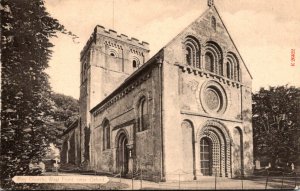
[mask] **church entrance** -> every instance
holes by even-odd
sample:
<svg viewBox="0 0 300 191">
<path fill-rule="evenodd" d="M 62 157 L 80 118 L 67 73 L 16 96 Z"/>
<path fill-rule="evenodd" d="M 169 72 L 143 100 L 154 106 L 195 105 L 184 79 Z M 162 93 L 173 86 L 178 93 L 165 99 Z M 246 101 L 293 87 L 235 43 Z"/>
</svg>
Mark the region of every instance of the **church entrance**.
<svg viewBox="0 0 300 191">
<path fill-rule="evenodd" d="M 200 142 L 200 151 L 201 169 L 201 173 L 205 176 L 211 176 L 212 174 L 212 147 L 211 140 L 210 140 L 207 138 L 202 138 Z"/>
<path fill-rule="evenodd" d="M 210 176 L 214 175 L 222 177 L 227 177 L 231 171 L 231 146 L 230 144 L 232 140 L 225 126 L 216 122 L 211 122 L 204 126 L 200 132 L 198 150 L 200 156 L 198 155 L 199 160 L 198 165 L 200 162 L 199 170 L 203 176 Z"/>
<path fill-rule="evenodd" d="M 126 175 L 128 172 L 128 158 L 129 160 L 128 152 L 129 152 L 127 147 L 128 141 L 128 139 L 124 132 L 119 135 L 118 141 L 117 156 L 117 166 L 122 176 Z"/>
</svg>

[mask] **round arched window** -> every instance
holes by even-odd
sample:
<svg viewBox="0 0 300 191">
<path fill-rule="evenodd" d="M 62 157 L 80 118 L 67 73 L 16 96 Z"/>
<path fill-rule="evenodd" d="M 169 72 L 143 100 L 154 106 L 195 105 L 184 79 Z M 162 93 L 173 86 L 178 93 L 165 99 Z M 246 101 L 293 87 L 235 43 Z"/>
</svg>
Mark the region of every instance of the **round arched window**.
<svg viewBox="0 0 300 191">
<path fill-rule="evenodd" d="M 139 68 L 140 64 L 140 62 L 138 58 L 134 57 L 132 61 L 132 68 L 135 68 L 133 69 L 138 68 Z"/>
<path fill-rule="evenodd" d="M 208 52 L 205 54 L 205 69 L 210 72 L 214 72 L 214 55 L 213 57 L 212 53 Z"/>
<path fill-rule="evenodd" d="M 133 68 L 136 68 L 137 66 L 137 64 L 136 60 L 133 60 Z"/>
</svg>

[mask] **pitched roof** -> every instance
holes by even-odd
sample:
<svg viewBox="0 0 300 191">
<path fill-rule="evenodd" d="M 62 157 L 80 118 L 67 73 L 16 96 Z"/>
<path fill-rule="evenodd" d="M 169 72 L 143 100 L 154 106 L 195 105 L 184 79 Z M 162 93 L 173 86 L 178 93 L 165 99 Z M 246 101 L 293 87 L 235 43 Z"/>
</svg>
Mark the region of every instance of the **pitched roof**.
<svg viewBox="0 0 300 191">
<path fill-rule="evenodd" d="M 69 132 L 74 129 L 78 126 L 78 119 L 77 119 L 72 123 L 71 123 L 65 131 L 64 130 L 61 136 L 63 136 Z"/>
<path fill-rule="evenodd" d="M 242 60 L 243 64 L 245 67 L 251 78 L 252 80 L 253 78 L 249 70 L 245 64 L 243 59 L 235 44 L 230 35 L 224 23 L 222 18 L 217 10 L 217 8 L 213 5 L 207 9 L 196 19 L 192 22 L 186 27 L 177 35 L 164 46 L 163 47 L 160 51 L 152 57 L 144 64 L 137 70 L 133 73 L 127 78 L 126 78 L 122 84 L 118 87 L 110 94 L 103 100 L 93 108 L 89 111 L 91 112 L 95 112 L 94 111 L 99 108 L 103 105 L 109 100 L 122 88 L 130 83 L 130 81 L 148 66 L 152 63 L 155 58 L 159 57 L 160 54 L 163 50 L 166 47 L 171 43 L 183 33 L 197 21 L 207 14 L 208 11 L 212 8 L 215 10 L 221 21 L 227 33 L 237 52 Z"/>
</svg>

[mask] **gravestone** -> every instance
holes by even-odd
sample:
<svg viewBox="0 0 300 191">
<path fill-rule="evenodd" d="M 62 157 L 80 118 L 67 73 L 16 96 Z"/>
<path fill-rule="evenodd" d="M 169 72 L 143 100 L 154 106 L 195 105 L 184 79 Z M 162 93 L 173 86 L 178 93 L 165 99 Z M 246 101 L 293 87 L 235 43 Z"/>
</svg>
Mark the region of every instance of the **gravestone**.
<svg viewBox="0 0 300 191">
<path fill-rule="evenodd" d="M 255 169 L 261 169 L 260 162 L 261 161 L 257 160 L 255 162 Z"/>
</svg>

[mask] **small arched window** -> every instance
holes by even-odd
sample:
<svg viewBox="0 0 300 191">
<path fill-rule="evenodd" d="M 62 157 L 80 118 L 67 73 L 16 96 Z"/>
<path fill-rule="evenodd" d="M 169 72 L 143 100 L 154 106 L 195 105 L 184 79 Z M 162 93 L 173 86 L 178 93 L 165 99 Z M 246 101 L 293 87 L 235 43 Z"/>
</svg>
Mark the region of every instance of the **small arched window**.
<svg viewBox="0 0 300 191">
<path fill-rule="evenodd" d="M 186 52 L 187 50 L 186 55 L 186 61 L 188 65 L 192 65 L 193 60 L 192 62 L 193 53 L 191 48 L 190 47 L 186 47 Z"/>
<path fill-rule="evenodd" d="M 240 68 L 238 59 L 234 53 L 232 52 L 228 52 L 227 57 L 227 70 L 226 68 L 227 73 L 226 77 L 234 80 L 239 81 L 240 81 Z"/>
<path fill-rule="evenodd" d="M 215 32 L 216 30 L 216 21 L 215 17 L 212 16 L 211 21 L 211 27 L 212 27 Z"/>
<path fill-rule="evenodd" d="M 188 36 L 185 40 L 185 48 L 186 64 L 187 64 L 194 67 L 200 68 L 200 45 L 198 41 L 195 37 L 191 36 Z"/>
<path fill-rule="evenodd" d="M 137 64 L 136 60 L 133 60 L 132 66 L 134 67 L 132 68 L 137 68 Z"/>
<path fill-rule="evenodd" d="M 108 52 L 108 56 L 109 55 L 112 57 L 119 57 L 118 50 L 111 48 L 109 48 L 107 54 Z"/>
<path fill-rule="evenodd" d="M 132 67 L 133 69 L 138 68 L 139 68 L 140 64 L 140 62 L 138 58 L 134 57 L 132 61 Z"/>
<path fill-rule="evenodd" d="M 138 58 L 135 56 L 133 56 L 132 59 L 132 66 L 133 70 L 134 70 L 140 67 L 140 62 L 139 58 Z"/>
<path fill-rule="evenodd" d="M 211 72 L 214 72 L 214 58 L 212 54 L 213 53 L 207 52 L 205 55 L 205 69 Z"/>
<path fill-rule="evenodd" d="M 227 61 L 226 68 L 226 77 L 230 79 L 231 79 L 231 68 L 232 68 L 230 63 L 228 62 Z"/>
<path fill-rule="evenodd" d="M 105 120 L 103 123 L 103 150 L 110 149 L 110 124 L 108 120 Z"/>
<path fill-rule="evenodd" d="M 141 99 L 139 105 L 139 126 L 138 130 L 140 131 L 144 131 L 144 130 L 148 129 L 148 111 L 147 107 L 146 98 L 144 97 L 142 98 Z"/>
<path fill-rule="evenodd" d="M 213 41 L 208 41 L 205 45 L 205 58 L 204 56 L 205 64 L 205 69 L 208 71 L 213 72 L 218 75 L 223 76 L 223 52 L 221 47 L 220 46 L 220 45 Z"/>
</svg>

